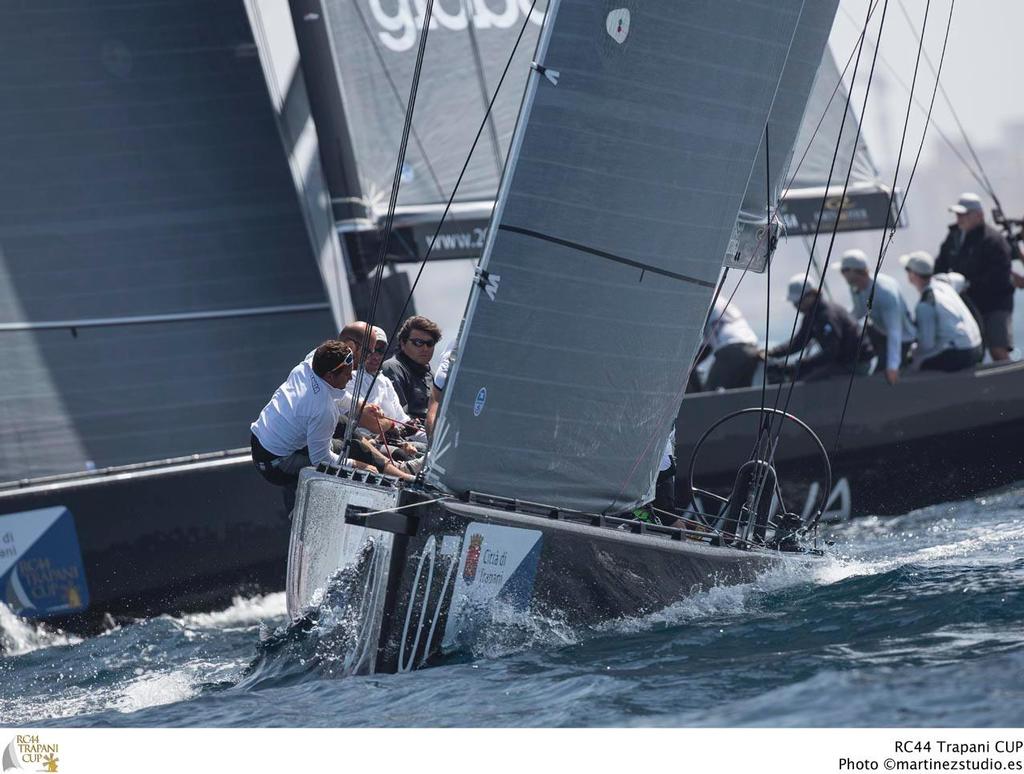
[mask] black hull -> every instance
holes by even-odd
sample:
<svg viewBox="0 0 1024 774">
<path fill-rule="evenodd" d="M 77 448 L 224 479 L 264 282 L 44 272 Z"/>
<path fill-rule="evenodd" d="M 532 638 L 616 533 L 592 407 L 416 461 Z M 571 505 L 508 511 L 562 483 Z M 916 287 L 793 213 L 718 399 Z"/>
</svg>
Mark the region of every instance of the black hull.
<svg viewBox="0 0 1024 774">
<path fill-rule="evenodd" d="M 366 489 L 313 471 L 304 474 L 293 534 L 289 573 L 289 612 L 295 617 L 312 614 L 330 577 L 345 589 L 331 600 L 332 615 L 347 622 L 345 662 L 350 673 L 401 672 L 430 665 L 449 653 L 473 652 L 475 644 L 502 626 L 515 626 L 517 616 L 538 618 L 575 628 L 596 626 L 612 620 L 642 616 L 711 586 L 746 582 L 778 562 L 816 562 L 814 555 L 710 545 L 674 530 L 580 514 L 534 515 L 488 503 L 452 501 L 435 502 L 436 495 L 403 491 L 388 514 L 375 510 L 363 520 L 345 514 L 351 491 Z M 318 492 L 304 502 L 303 489 L 314 487 Z"/>
<path fill-rule="evenodd" d="M 833 477 L 832 515 L 843 517 L 872 514 L 898 514 L 940 502 L 958 499 L 1024 479 L 1024 362 L 956 373 L 911 375 L 892 387 L 879 377 L 856 378 L 837 450 L 836 437 L 847 381 L 839 379 L 796 385 L 788 410 L 807 423 L 820 437 L 831 458 Z M 733 411 L 760 405 L 760 387 L 688 396 L 684 399 L 677 424 L 678 452 L 678 494 L 685 502 L 689 496 L 686 481 L 695 440 L 716 420 Z M 700 453 L 694 479 L 697 487 L 727 493 L 737 469 L 750 450 L 756 419 L 749 418 L 728 424 L 712 434 Z M 777 451 L 776 464 L 783 486 L 793 492 L 799 512 L 809 485 L 824 479 L 808 442 L 788 429 Z M 765 405 L 775 406 L 778 386 L 768 386 Z M 783 389 L 779 407 L 785 406 L 788 388 Z"/>
<path fill-rule="evenodd" d="M 197 462 L 143 466 L 0 491 L 0 515 L 57 506 L 66 507 L 73 516 L 89 598 L 88 609 L 79 613 L 47 617 L 48 623 L 79 631 L 94 631 L 107 618 L 138 617 L 205 609 L 229 603 L 235 594 L 281 591 L 285 578 L 285 555 L 290 525 L 279 491 L 263 482 L 247 457 L 238 455 Z"/>
<path fill-rule="evenodd" d="M 78 615 L 50 617 L 52 623 L 77 630 L 94 630 L 109 613 L 116 618 L 185 612 L 228 603 L 235 594 L 279 591 L 285 584 L 284 568 L 290 525 L 278 490 L 259 479 L 245 455 L 137 466 L 0 490 L 0 515 L 64 505 L 74 517 L 89 596 L 89 608 Z M 856 381 L 838 453 L 833 456 L 834 515 L 897 514 L 938 502 L 958 499 L 1024 478 L 1024 364 L 1012 364 L 963 373 L 909 377 L 894 388 L 873 377 Z M 680 497 L 686 497 L 685 482 L 692 441 L 714 421 L 734 410 L 760 405 L 759 388 L 686 396 L 678 421 Z M 697 468 L 697 484 L 727 494 L 738 465 L 750 450 L 750 425 L 728 425 L 708 440 Z M 811 424 L 831 453 L 846 382 L 797 384 L 789 410 Z M 778 467 L 784 487 L 817 479 L 807 444 L 788 435 L 780 446 Z M 768 389 L 767 404 L 773 406 L 776 387 Z M 569 610 L 578 606 L 571 599 L 560 600 Z"/>
</svg>

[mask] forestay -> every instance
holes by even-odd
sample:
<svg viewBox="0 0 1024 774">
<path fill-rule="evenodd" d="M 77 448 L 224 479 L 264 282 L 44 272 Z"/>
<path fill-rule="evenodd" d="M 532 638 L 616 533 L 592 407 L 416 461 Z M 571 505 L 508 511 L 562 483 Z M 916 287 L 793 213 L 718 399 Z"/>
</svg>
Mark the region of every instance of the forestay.
<svg viewBox="0 0 1024 774">
<path fill-rule="evenodd" d="M 648 499 L 714 287 L 801 14 L 803 0 L 678 2 L 674 0 L 616 3 L 570 0 L 552 6 L 537 57 L 545 69 L 532 75 L 484 254 L 482 282 L 473 291 L 453 375 L 446 389 L 427 476 L 429 481 L 457 492 L 472 490 L 597 512 L 618 512 Z"/>
</svg>

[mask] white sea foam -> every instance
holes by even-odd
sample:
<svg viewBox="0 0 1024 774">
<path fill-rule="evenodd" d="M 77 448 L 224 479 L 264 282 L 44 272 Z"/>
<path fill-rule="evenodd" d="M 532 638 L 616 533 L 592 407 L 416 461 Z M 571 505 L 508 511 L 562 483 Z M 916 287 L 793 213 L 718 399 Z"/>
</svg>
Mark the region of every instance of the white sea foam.
<svg viewBox="0 0 1024 774">
<path fill-rule="evenodd" d="M 43 648 L 64 646 L 80 643 L 81 639 L 67 634 L 60 630 L 51 630 L 41 623 L 36 623 L 20 617 L 4 604 L 0 602 L 0 654 L 10 656 L 21 655 Z"/>
<path fill-rule="evenodd" d="M 227 629 L 255 625 L 266 619 L 282 617 L 286 614 L 286 599 L 284 591 L 266 595 L 260 595 L 248 598 L 235 597 L 229 607 L 223 610 L 184 615 L 179 621 L 185 628 L 206 628 Z"/>
<path fill-rule="evenodd" d="M 149 707 L 174 703 L 192 698 L 198 693 L 196 669 L 190 666 L 170 672 L 147 673 L 128 683 L 116 696 L 112 703 L 112 708 L 124 713 L 134 712 Z"/>
<path fill-rule="evenodd" d="M 695 592 L 664 608 L 642 616 L 620 619 L 604 625 L 599 629 L 630 632 L 642 631 L 658 625 L 676 625 L 697 621 L 739 616 L 752 610 L 764 595 L 808 584 L 827 585 L 860 575 L 874 574 L 879 569 L 871 563 L 849 560 L 827 555 L 819 558 L 795 558 L 781 562 L 759 574 L 752 582 L 737 584 L 717 585 Z"/>
</svg>

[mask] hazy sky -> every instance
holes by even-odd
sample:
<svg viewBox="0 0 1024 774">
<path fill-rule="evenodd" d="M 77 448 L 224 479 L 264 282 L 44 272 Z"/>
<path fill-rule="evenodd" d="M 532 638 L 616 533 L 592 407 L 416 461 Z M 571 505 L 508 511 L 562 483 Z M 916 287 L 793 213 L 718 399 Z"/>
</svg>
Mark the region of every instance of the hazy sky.
<svg viewBox="0 0 1024 774">
<path fill-rule="evenodd" d="M 958 0 L 955 5 L 941 81 L 973 143 L 980 145 L 998 144 L 1007 125 L 1024 122 L 1024 92 L 1019 85 L 1024 68 L 1019 54 L 1024 37 L 1024 0 Z M 901 9 L 902 5 L 919 30 L 926 6 L 926 0 L 890 0 L 881 41 L 881 55 L 892 67 L 880 61 L 864 124 L 867 139 L 879 163 L 894 163 L 906 104 L 907 94 L 893 76 L 893 69 L 908 84 L 911 79 L 918 44 Z M 868 7 L 867 0 L 842 0 L 830 42 L 837 59 L 844 63 L 855 43 Z M 938 63 L 951 0 L 931 0 L 924 46 L 934 63 Z M 959 135 L 950 111 L 939 95 L 932 119 L 954 139 Z M 925 103 L 930 96 L 935 79 L 923 64 L 917 91 Z M 926 140 L 925 154 L 948 153 L 935 134 Z M 883 2 L 879 3 L 872 20 L 870 37 L 876 40 Z M 1020 157 L 1021 148 L 1007 148 L 1007 153 Z"/>
</svg>

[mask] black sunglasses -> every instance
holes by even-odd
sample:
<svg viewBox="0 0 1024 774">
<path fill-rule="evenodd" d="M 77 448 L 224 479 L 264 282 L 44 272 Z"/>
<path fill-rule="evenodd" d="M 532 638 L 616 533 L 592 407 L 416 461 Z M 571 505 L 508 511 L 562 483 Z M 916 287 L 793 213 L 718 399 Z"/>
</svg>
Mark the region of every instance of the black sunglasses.
<svg viewBox="0 0 1024 774">
<path fill-rule="evenodd" d="M 383 343 L 377 345 L 372 351 L 377 354 L 383 354 L 387 352 L 388 348 L 388 343 Z"/>
<path fill-rule="evenodd" d="M 432 347 L 436 345 L 436 340 L 432 339 L 410 338 L 409 340 L 412 344 L 418 348 L 425 347 Z"/>
</svg>

